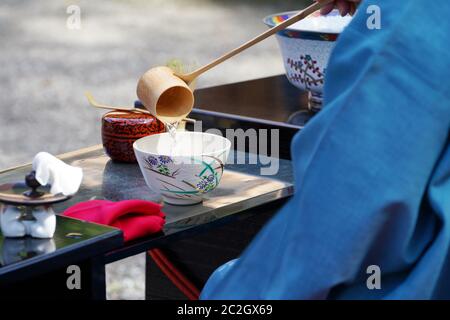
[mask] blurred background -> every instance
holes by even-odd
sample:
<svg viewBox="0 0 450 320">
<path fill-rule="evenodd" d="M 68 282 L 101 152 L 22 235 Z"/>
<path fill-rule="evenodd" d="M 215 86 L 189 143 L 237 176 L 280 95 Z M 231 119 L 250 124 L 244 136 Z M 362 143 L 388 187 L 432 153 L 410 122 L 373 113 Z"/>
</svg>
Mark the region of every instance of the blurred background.
<svg viewBox="0 0 450 320">
<path fill-rule="evenodd" d="M 131 106 L 136 98 L 135 90 L 138 78 L 150 67 L 163 64 L 174 58 L 190 64 L 203 64 L 265 30 L 262 18 L 272 13 L 298 9 L 313 1 L 305 0 L 106 0 L 63 1 L 59 0 L 34 1 L 30 0 L 1 0 L 0 7 L 0 139 L 0 170 L 31 161 L 35 153 L 42 151 L 57 154 L 101 143 L 100 130 L 100 119 L 103 112 L 89 106 L 84 96 L 86 90 L 91 91 L 96 99 L 104 104 Z M 275 38 L 271 38 L 209 72 L 198 81 L 198 87 L 204 87 L 284 73 Z M 110 299 L 144 299 L 144 256 L 140 255 L 107 266 L 108 295 Z M 80 29 L 72 29 L 66 26 L 71 13 L 67 13 L 67 8 L 74 5 L 80 8 Z"/>
</svg>

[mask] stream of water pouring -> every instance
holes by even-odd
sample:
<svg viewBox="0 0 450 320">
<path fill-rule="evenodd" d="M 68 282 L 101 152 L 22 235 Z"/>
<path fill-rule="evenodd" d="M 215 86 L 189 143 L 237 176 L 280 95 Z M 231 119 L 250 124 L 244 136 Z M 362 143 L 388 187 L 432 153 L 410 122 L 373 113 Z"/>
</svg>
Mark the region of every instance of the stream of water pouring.
<svg viewBox="0 0 450 320">
<path fill-rule="evenodd" d="M 173 140 L 176 140 L 176 132 L 177 132 L 180 121 L 175 121 L 177 122 L 166 122 L 164 123 L 166 128 L 166 130 L 169 134 Z"/>
<path fill-rule="evenodd" d="M 177 141 L 177 132 L 180 122 L 179 120 L 177 121 L 165 121 L 164 123 L 166 130 L 171 138 L 169 156 L 171 156 L 175 154 L 178 147 L 179 147 Z"/>
</svg>

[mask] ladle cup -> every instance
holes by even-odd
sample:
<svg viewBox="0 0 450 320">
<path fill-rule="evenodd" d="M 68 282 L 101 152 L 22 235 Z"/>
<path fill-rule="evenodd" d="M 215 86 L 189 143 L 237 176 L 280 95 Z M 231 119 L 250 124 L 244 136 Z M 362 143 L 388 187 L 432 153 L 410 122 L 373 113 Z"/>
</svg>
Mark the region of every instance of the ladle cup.
<svg viewBox="0 0 450 320">
<path fill-rule="evenodd" d="M 186 83 L 174 74 L 173 70 L 167 67 L 157 67 L 149 70 L 140 78 L 137 88 L 137 96 L 143 104 L 151 113 L 164 122 L 172 123 L 180 120 L 188 115 L 192 110 L 194 102 L 193 92 Z"/>
</svg>

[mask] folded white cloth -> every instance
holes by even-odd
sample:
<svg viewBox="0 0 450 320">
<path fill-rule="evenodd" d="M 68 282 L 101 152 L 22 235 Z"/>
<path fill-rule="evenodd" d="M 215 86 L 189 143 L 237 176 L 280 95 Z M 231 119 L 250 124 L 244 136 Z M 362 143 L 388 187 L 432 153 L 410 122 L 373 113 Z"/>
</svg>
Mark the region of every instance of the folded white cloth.
<svg viewBox="0 0 450 320">
<path fill-rule="evenodd" d="M 0 224 L 3 236 L 6 237 L 22 237 L 29 235 L 35 238 L 52 238 L 54 234 L 56 226 L 56 217 L 54 212 L 51 207 L 46 208 L 44 207 L 39 207 L 33 208 L 32 214 L 35 220 L 29 220 L 23 219 L 23 213 L 17 206 L 4 206 L 3 211 L 0 215 Z"/>
<path fill-rule="evenodd" d="M 81 184 L 83 176 L 82 168 L 70 166 L 47 152 L 39 152 L 34 158 L 32 164 L 33 169 L 36 173 L 35 174 L 36 179 L 42 186 L 49 184 L 51 187 L 50 193 L 57 194 L 61 193 L 65 195 L 72 195 L 77 192 Z"/>
</svg>

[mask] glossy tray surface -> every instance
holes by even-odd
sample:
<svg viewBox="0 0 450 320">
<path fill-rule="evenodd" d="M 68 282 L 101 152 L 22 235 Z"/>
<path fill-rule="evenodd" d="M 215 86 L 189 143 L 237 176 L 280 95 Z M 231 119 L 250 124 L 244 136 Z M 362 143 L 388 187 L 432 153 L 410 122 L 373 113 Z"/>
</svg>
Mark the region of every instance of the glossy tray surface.
<svg viewBox="0 0 450 320">
<path fill-rule="evenodd" d="M 285 160 L 259 157 L 257 163 L 253 164 L 248 163 L 251 159 L 248 154 L 230 153 L 230 161 L 238 156 L 243 164 L 227 164 L 221 181 L 218 187 L 207 195 L 203 203 L 189 206 L 177 206 L 164 204 L 163 210 L 168 218 L 164 231 L 167 234 L 188 227 L 209 222 L 219 218 L 272 202 L 279 199 L 288 197 L 293 194 L 291 161 Z M 102 146 L 96 146 L 60 156 L 60 158 L 69 164 L 83 168 L 84 176 L 82 185 L 78 193 L 69 200 L 53 206 L 55 212 L 60 213 L 70 206 L 80 202 L 95 199 L 102 199 L 116 201 L 131 199 L 142 199 L 161 203 L 161 197 L 147 186 L 137 164 L 117 163 L 112 161 L 105 155 Z M 8 183 L 20 180 L 31 167 L 24 166 L 15 169 L 0 173 L 0 183 Z M 260 175 L 262 163 L 268 164 L 271 160 L 279 161 L 279 170 L 277 175 L 268 177 Z"/>
</svg>

